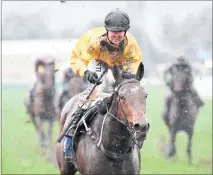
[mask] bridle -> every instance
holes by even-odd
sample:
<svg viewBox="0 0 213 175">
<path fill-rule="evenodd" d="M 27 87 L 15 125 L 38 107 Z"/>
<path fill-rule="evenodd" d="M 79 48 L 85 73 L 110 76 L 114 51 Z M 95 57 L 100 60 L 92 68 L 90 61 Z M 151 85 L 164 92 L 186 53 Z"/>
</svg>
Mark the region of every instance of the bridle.
<svg viewBox="0 0 213 175">
<path fill-rule="evenodd" d="M 108 106 L 107 108 L 107 112 L 105 116 L 107 116 L 108 113 L 111 116 L 124 126 L 125 126 L 130 133 L 131 137 L 133 141 L 138 147 L 142 148 L 142 144 L 138 143 L 137 139 L 133 136 L 138 132 L 133 128 L 135 127 L 131 127 L 131 129 L 128 125 L 128 122 L 127 117 L 124 113 L 124 112 L 121 102 L 122 97 L 120 96 L 119 91 L 122 86 L 126 84 L 132 83 L 137 84 L 139 84 L 142 89 L 143 89 L 139 81 L 135 79 L 132 79 L 128 80 L 120 84 L 119 83 L 117 87 L 115 87 L 114 94 L 116 94 L 117 98 L 116 105 L 116 116 L 110 113 L 108 109 Z M 122 120 L 117 117 L 118 115 L 118 105 L 120 105 L 123 116 L 123 119 Z M 147 138 L 142 139 L 144 140 Z M 147 98 L 147 93 L 146 96 Z M 104 124 L 104 121 L 103 122 Z"/>
</svg>

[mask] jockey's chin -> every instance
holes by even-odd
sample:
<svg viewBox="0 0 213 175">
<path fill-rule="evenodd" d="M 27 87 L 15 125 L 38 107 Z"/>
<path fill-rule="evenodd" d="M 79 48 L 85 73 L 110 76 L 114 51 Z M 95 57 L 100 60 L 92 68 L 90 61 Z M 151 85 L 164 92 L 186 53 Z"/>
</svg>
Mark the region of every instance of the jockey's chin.
<svg viewBox="0 0 213 175">
<path fill-rule="evenodd" d="M 110 41 L 114 44 L 112 45 L 118 46 L 121 41 L 119 38 L 117 39 L 113 39 Z"/>
</svg>

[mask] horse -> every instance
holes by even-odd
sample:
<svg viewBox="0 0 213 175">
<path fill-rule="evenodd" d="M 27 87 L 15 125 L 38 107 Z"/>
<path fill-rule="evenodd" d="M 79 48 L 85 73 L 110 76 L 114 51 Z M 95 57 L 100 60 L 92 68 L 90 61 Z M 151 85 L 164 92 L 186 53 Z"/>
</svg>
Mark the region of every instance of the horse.
<svg viewBox="0 0 213 175">
<path fill-rule="evenodd" d="M 73 72 L 73 71 L 69 66 L 64 72 L 64 76 L 63 74 L 64 80 L 65 81 L 67 81 L 67 85 L 68 85 L 67 91 L 63 90 L 58 96 L 56 100 L 57 100 L 56 104 L 57 108 L 57 114 L 59 121 L 60 119 L 60 115 L 62 110 L 64 106 L 69 100 L 70 99 L 75 95 L 81 92 L 86 89 L 86 85 L 87 85 L 86 81 L 78 75 Z"/>
<path fill-rule="evenodd" d="M 112 70 L 115 83 L 114 92 L 98 107 L 96 112 L 93 113 L 92 119 L 88 122 L 89 130 L 91 132 L 78 132 L 73 139 L 73 148 L 76 154 L 76 165 L 68 159 L 64 159 L 63 144 L 63 140 L 56 145 L 56 155 L 60 174 L 66 174 L 73 175 L 78 171 L 82 174 L 140 174 L 141 170 L 141 156 L 140 151 L 143 146 L 143 144 L 149 130 L 150 126 L 146 117 L 146 99 L 147 95 L 140 83 L 144 73 L 144 69 L 143 64 L 140 64 L 136 76 L 131 78 L 120 71 L 116 65 Z M 69 104 L 64 106 L 65 110 L 69 110 Z M 72 97 L 78 99 L 78 95 Z M 63 125 L 61 131 L 63 130 Z"/>
<path fill-rule="evenodd" d="M 58 72 L 55 68 L 55 66 L 54 59 L 50 57 L 46 57 L 42 58 L 38 58 L 36 61 L 35 67 L 36 71 L 37 79 L 33 87 L 28 93 L 28 97 L 26 98 L 25 99 L 24 104 L 26 108 L 26 111 L 30 117 L 31 120 L 36 130 L 39 137 L 40 147 L 42 148 L 46 148 L 48 143 L 50 143 L 52 137 L 52 133 L 53 125 L 56 115 L 55 104 L 54 106 L 55 94 L 56 90 L 55 89 L 55 72 Z M 48 138 L 46 135 L 44 131 L 44 125 L 45 121 L 47 121 L 49 125 L 48 132 Z"/>
<path fill-rule="evenodd" d="M 186 73 L 185 71 L 176 69 L 174 74 L 173 75 L 171 80 L 172 88 L 172 95 L 167 99 L 165 104 L 165 108 L 169 108 L 162 113 L 162 119 L 163 119 L 169 131 L 169 142 L 168 147 L 166 151 L 166 156 L 168 157 L 172 157 L 176 155 L 176 137 L 177 133 L 181 131 L 185 132 L 188 136 L 187 152 L 188 162 L 190 165 L 192 162 L 192 153 L 191 149 L 192 145 L 192 139 L 194 131 L 194 125 L 198 115 L 199 109 L 196 105 L 188 87 L 189 81 Z"/>
</svg>

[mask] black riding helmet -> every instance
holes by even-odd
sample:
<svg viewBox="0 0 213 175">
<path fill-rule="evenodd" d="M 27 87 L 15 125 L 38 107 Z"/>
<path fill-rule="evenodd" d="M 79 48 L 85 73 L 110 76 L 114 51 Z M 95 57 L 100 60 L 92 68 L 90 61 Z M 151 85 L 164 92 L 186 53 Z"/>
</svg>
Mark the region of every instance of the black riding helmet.
<svg viewBox="0 0 213 175">
<path fill-rule="evenodd" d="M 189 64 L 185 58 L 186 57 L 181 56 L 177 58 L 176 63 L 175 63 L 177 68 L 185 69 L 185 71 L 187 67 L 189 70 L 191 69 Z"/>
<path fill-rule="evenodd" d="M 179 65 L 188 65 L 188 63 L 186 59 L 182 56 L 181 56 L 177 58 L 176 64 Z"/>
<path fill-rule="evenodd" d="M 106 15 L 105 20 L 105 27 L 107 31 L 115 31 L 113 32 L 127 31 L 130 27 L 130 20 L 128 15 L 123 11 L 118 8 L 112 11 L 108 14 Z"/>
<path fill-rule="evenodd" d="M 69 67 L 65 69 L 64 70 L 64 75 L 65 79 L 71 79 L 72 78 L 74 74 L 73 70 Z"/>
</svg>

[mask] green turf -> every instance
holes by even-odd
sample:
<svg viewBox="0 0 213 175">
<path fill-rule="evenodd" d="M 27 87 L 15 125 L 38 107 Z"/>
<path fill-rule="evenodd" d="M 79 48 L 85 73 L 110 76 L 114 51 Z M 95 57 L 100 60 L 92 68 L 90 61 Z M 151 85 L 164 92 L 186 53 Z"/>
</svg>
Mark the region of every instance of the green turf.
<svg viewBox="0 0 213 175">
<path fill-rule="evenodd" d="M 187 138 L 185 134 L 180 133 L 177 137 L 177 158 L 170 160 L 165 160 L 160 151 L 161 144 L 160 140 L 162 136 L 165 137 L 165 141 L 167 141 L 168 135 L 167 129 L 160 117 L 163 107 L 164 93 L 163 89 L 152 88 L 147 89 L 148 93 L 147 108 L 147 114 L 151 127 L 147 139 L 141 152 L 142 158 L 142 174 L 149 174 L 155 173 L 166 174 L 170 173 L 181 174 L 212 174 L 212 100 L 206 100 L 206 105 L 200 112 L 197 121 L 196 120 L 195 133 L 192 141 L 193 165 L 189 166 L 187 162 L 186 152 Z M 42 153 L 38 146 L 38 139 L 33 126 L 24 122 L 28 119 L 23 105 L 23 101 L 25 90 L 24 88 L 17 88 L 3 87 L 2 96 L 2 171 L 3 174 L 57 174 L 59 173 L 58 169 L 49 163 L 42 157 Z M 56 134 L 58 130 L 58 126 L 55 126 L 54 131 L 54 139 L 56 139 Z"/>
</svg>

